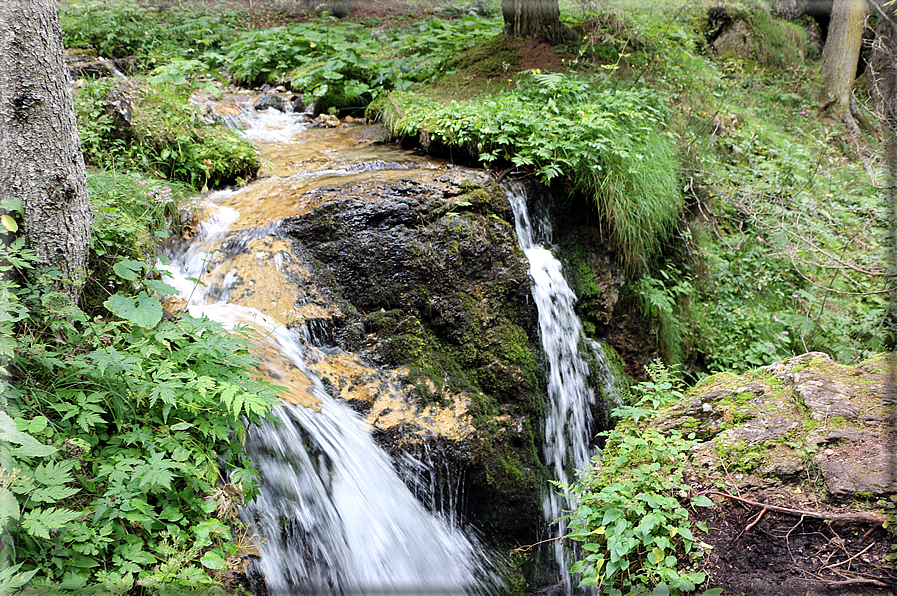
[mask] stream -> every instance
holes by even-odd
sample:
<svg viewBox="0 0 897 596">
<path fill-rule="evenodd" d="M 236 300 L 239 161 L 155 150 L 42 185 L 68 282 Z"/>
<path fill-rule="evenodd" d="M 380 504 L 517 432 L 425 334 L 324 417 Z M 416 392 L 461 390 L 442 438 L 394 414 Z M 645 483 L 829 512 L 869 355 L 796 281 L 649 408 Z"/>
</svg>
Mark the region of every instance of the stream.
<svg viewBox="0 0 897 596">
<path fill-rule="evenodd" d="M 235 126 L 260 148 L 265 165 L 258 178 L 245 186 L 208 193 L 194 207 L 199 215 L 191 236 L 170 254 L 172 283 L 181 293 L 166 302 L 250 335 L 261 376 L 285 388 L 274 413 L 282 423 L 251 429 L 245 446 L 260 475 L 260 496 L 241 509 L 241 518 L 257 535 L 258 558 L 252 571 L 271 596 L 298 594 L 499 594 L 508 592 L 499 570 L 506 559 L 482 545 L 476 530 L 463 522 L 458 510 L 465 497 L 463 477 L 450 469 L 440 469 L 438 458 L 388 455 L 372 437 L 371 414 L 364 418 L 346 404 L 345 391 L 322 382 L 322 378 L 352 378 L 353 398 L 364 393 L 379 418 L 408 416 L 410 395 L 399 381 L 400 371 L 381 369 L 335 346 L 329 331 L 341 307 L 328 301 L 328 288 L 315 284 L 314 259 L 294 246 L 282 231 L 282 221 L 320 207 L 320 195 L 312 191 L 360 181 L 387 182 L 433 176 L 459 169 L 449 163 L 379 144 L 382 128 L 356 123 L 331 129 L 309 127 L 307 115 L 253 110 L 248 93 L 208 103 L 207 111 Z M 505 189 L 514 211 L 519 243 L 528 260 L 546 363 L 548 412 L 544 425 L 543 457 L 555 480 L 565 483 L 592 458 L 589 410 L 596 399 L 588 385 L 589 368 L 579 353 L 582 345 L 592 345 L 600 366 L 600 348 L 585 337 L 573 310 L 576 297 L 565 282 L 560 264 L 543 244 L 550 243 L 550 227 L 543 216 L 532 226 L 523 187 L 509 184 Z M 465 411 L 461 398 L 441 410 L 432 407 L 417 417 L 462 441 L 474 431 L 446 414 Z M 544 518 L 550 522 L 574 505 L 567 496 L 546 485 L 542 494 Z M 559 540 L 552 549 L 564 594 L 574 594 L 576 581 L 569 573 L 569 554 Z M 559 521 L 550 532 L 562 536 L 566 526 Z M 614 389 L 604 376 L 607 395 Z"/>
</svg>

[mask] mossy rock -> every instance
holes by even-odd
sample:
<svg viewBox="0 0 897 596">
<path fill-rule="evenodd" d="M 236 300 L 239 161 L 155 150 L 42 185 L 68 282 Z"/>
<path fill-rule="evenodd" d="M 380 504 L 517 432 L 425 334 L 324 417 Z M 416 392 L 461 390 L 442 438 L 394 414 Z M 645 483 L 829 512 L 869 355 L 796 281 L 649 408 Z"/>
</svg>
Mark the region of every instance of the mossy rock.
<svg viewBox="0 0 897 596">
<path fill-rule="evenodd" d="M 483 172 L 458 169 L 449 172 L 429 173 L 389 183 L 367 182 L 311 191 L 316 208 L 284 223 L 283 230 L 331 273 L 340 293 L 359 315 L 347 317 L 334 331 L 335 338 L 348 350 L 357 351 L 378 366 L 405 371 L 403 379 L 420 408 L 447 407 L 458 395 L 467 403 L 463 415 L 475 429 L 475 437 L 458 450 L 445 449 L 466 472 L 468 514 L 494 532 L 498 543 L 535 541 L 541 517 L 540 489 L 549 477 L 540 459 L 543 380 L 545 376 L 536 354 L 540 352 L 536 309 L 530 298 L 528 264 L 514 237 L 510 207 L 501 189 Z M 394 428 L 382 439 L 388 446 L 406 442 Z M 438 436 L 426 437 L 428 444 L 446 445 Z"/>
<path fill-rule="evenodd" d="M 665 409 L 653 424 L 663 432 L 678 430 L 703 442 L 693 449 L 693 461 L 702 474 L 717 481 L 735 481 L 739 490 L 755 490 L 786 483 L 815 494 L 818 499 L 853 499 L 865 494 L 881 497 L 897 492 L 897 477 L 887 463 L 888 455 L 885 451 L 897 400 L 897 391 L 887 367 L 894 362 L 892 356 L 879 356 L 854 366 L 840 365 L 824 353 L 808 353 L 740 375 L 721 373 L 707 378 L 690 390 L 682 401 Z M 821 477 L 822 483 L 810 482 L 813 477 Z"/>
</svg>

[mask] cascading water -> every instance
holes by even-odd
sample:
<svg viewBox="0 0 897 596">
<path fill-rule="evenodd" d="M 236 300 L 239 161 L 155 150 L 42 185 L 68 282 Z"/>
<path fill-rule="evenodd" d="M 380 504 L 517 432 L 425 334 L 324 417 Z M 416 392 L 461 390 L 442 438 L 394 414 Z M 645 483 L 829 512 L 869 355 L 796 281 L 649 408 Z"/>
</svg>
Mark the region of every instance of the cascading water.
<svg viewBox="0 0 897 596">
<path fill-rule="evenodd" d="M 236 294 L 281 295 L 287 288 L 267 293 L 263 286 L 271 280 L 251 279 L 245 259 L 239 262 L 229 253 L 275 254 L 274 265 L 278 273 L 297 259 L 287 251 L 270 248 L 258 249 L 251 243 L 276 233 L 276 223 L 234 230 L 242 217 L 238 210 L 225 205 L 243 190 L 210 194 L 207 217 L 189 247 L 174 256 L 169 269 L 193 316 L 207 316 L 228 326 L 243 325 L 255 329 L 254 350 L 276 354 L 277 363 L 264 363 L 276 382 L 291 389 L 290 403 L 282 403 L 273 411 L 283 423 L 252 428 L 245 446 L 260 475 L 260 497 L 243 508 L 240 516 L 260 535 L 258 567 L 269 595 L 316 594 L 481 594 L 501 590 L 501 583 L 475 539 L 462 532 L 452 512 L 429 512 L 408 489 L 385 454 L 372 439 L 369 427 L 348 407 L 332 398 L 306 364 L 308 350 L 331 349 L 312 346 L 305 326 L 291 329 L 255 308 L 229 303 Z M 427 463 L 408 460 L 402 466 L 421 472 Z M 413 484 L 440 476 L 432 471 L 409 481 Z M 202 278 L 207 285 L 199 289 L 194 280 Z M 253 192 L 251 183 L 244 192 Z"/>
<path fill-rule="evenodd" d="M 556 481 L 567 485 L 572 479 L 570 474 L 585 469 L 595 451 L 589 447 L 593 433 L 590 408 L 595 402 L 595 396 L 588 384 L 589 368 L 579 352 L 582 343 L 591 346 L 600 369 L 603 362 L 597 343 L 583 336 L 581 323 L 574 310 L 576 297 L 563 276 L 561 264 L 538 240 L 551 243 L 551 226 L 546 218 L 539 218 L 535 230 L 528 213 L 526 190 L 522 184 L 511 183 L 504 186 L 513 211 L 518 241 L 530 264 L 533 296 L 537 306 L 543 349 L 548 362 L 548 390 L 549 412 L 545 420 L 545 436 L 544 455 Z M 565 510 L 574 507 L 569 492 L 560 495 L 552 487 L 543 494 L 543 513 L 548 521 L 559 519 Z M 573 587 L 569 571 L 569 559 L 562 540 L 556 540 L 553 548 L 566 594 L 571 594 Z M 566 522 L 560 519 L 556 526 L 557 537 L 566 535 Z M 605 393 L 614 394 L 609 373 L 601 376 L 606 382 Z"/>
</svg>

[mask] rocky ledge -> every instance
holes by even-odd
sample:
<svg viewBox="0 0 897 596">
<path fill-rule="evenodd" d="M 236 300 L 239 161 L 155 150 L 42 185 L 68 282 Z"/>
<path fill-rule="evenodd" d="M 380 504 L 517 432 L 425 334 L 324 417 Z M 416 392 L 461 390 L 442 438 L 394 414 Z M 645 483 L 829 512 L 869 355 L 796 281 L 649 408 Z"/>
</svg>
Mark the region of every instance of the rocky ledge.
<svg viewBox="0 0 897 596">
<path fill-rule="evenodd" d="M 654 423 L 665 432 L 677 430 L 702 441 L 692 448 L 689 472 L 694 489 L 714 496 L 717 506 L 694 514 L 710 528 L 704 539 L 709 549 L 700 566 L 708 575 L 708 587 L 723 587 L 726 594 L 886 594 L 897 577 L 885 559 L 896 539 L 881 526 L 897 488 L 897 359 L 892 355 L 880 355 L 853 366 L 838 365 L 827 355 L 814 351 L 740 375 L 722 373 L 706 378 L 686 394 L 686 399 L 663 412 Z"/>
</svg>

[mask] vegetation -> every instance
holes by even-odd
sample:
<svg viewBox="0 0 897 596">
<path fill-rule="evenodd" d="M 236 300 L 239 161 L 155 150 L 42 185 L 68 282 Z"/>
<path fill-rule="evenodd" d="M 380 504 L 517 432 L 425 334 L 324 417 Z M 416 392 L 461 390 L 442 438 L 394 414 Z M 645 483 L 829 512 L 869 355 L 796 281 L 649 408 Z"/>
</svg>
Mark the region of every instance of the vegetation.
<svg viewBox="0 0 897 596">
<path fill-rule="evenodd" d="M 168 321 L 153 291 L 171 292 L 162 281 L 145 277 L 151 272 L 142 260 L 117 260 L 112 267 L 122 291 L 111 294 L 102 306 L 116 316 L 100 318 L 81 310 L 43 278 L 30 276 L 29 263 L 33 258 L 19 238 L 3 251 L 3 273 L 14 272 L 21 282 L 4 281 L 0 289 L 6 318 L 0 332 L 3 359 L 0 380 L 5 412 L 0 414 L 0 439 L 5 445 L 0 500 L 0 527 L 4 527 L 3 557 L 12 557 L 16 564 L 0 573 L 0 592 L 27 585 L 36 593 L 96 589 L 125 594 L 136 586 L 194 589 L 211 586 L 235 548 L 236 505 L 255 494 L 254 473 L 241 448 L 247 425 L 259 423 L 274 402 L 274 392 L 247 374 L 253 363 L 244 341 L 208 321 L 185 317 Z M 108 224 L 98 224 L 93 244 L 94 258 L 133 254 L 158 226 L 161 218 L 135 217 L 124 205 L 121 217 L 133 227 L 120 226 L 121 236 L 111 236 Z M 9 201 L 3 206 L 15 212 L 17 206 Z"/>
<path fill-rule="evenodd" d="M 886 173 L 868 125 L 853 138 L 818 116 L 824 92 L 818 65 L 801 60 L 806 37 L 799 26 L 774 19 L 759 0 L 740 1 L 728 18 L 747 18 L 753 31 L 752 46 L 745 55 L 712 51 L 704 3 L 657 2 L 576 3 L 560 3 L 579 38 L 565 46 L 559 71 L 520 70 L 518 56 L 497 51 L 502 21 L 494 17 L 431 18 L 392 29 L 375 20 L 362 25 L 326 17 L 260 30 L 243 29 L 247 13 L 88 0 L 72 0 L 60 8 L 66 45 L 104 57 L 128 58 L 135 83 L 125 89 L 107 80 L 85 81 L 76 98 L 82 145 L 88 161 L 95 222 L 88 282 L 80 308 L 66 302 L 29 273 L 29 254 L 16 239 L 0 257 L 0 273 L 17 275 L 0 282 L 0 401 L 0 442 L 7 443 L 0 478 L 0 557 L 16 563 L 0 573 L 0 592 L 30 583 L 37 590 L 178 591 L 211 586 L 240 529 L 232 523 L 235 499 L 253 494 L 252 470 L 235 438 L 266 415 L 273 394 L 246 375 L 251 362 L 242 342 L 203 320 L 165 320 L 153 292 L 163 287 L 149 265 L 188 190 L 242 182 L 260 165 L 252 148 L 233 131 L 205 123 L 187 101 L 194 88 L 218 94 L 221 79 L 245 85 L 280 83 L 314 100 L 315 112 L 363 111 L 381 117 L 394 136 L 415 139 L 428 149 L 458 148 L 475 163 L 532 174 L 559 190 L 587 196 L 630 276 L 627 297 L 645 319 L 656 322 L 659 347 L 668 363 L 686 362 L 693 377 L 720 370 L 741 371 L 809 350 L 829 351 L 839 362 L 854 362 L 894 346 L 893 273 L 881 265 L 890 215 L 879 191 Z M 636 386 L 640 401 L 617 411 L 623 422 L 607 435 L 604 461 L 570 488 L 582 497 L 569 525 L 582 547 L 582 583 L 635 594 L 663 584 L 673 593 L 695 591 L 703 578 L 688 567 L 701 550 L 688 518 L 689 506 L 709 503 L 683 498 L 682 466 L 691 438 L 637 432 L 662 401 L 679 398 L 667 371 L 655 365 L 651 382 Z M 126 127 L 108 109 L 111 96 L 126 92 L 134 115 Z M 2 226 L 14 234 L 16 203 L 6 198 Z"/>
<path fill-rule="evenodd" d="M 201 120 L 195 108 L 188 103 L 189 86 L 184 87 L 168 81 L 147 85 L 120 87 L 108 80 L 89 81 L 79 89 L 75 103 L 81 135 L 82 147 L 89 164 L 106 169 L 142 170 L 174 181 L 186 182 L 197 189 L 213 187 L 250 178 L 260 166 L 255 148 L 234 131 L 219 124 L 213 125 Z M 131 122 L 126 123 L 109 108 L 112 101 L 126 101 L 132 106 Z"/>
<path fill-rule="evenodd" d="M 692 496 L 690 487 L 683 479 L 689 449 L 698 442 L 693 436 L 686 438 L 676 431 L 667 436 L 647 427 L 658 409 L 681 400 L 683 394 L 676 389 L 671 372 L 657 360 L 647 368 L 652 381 L 634 385 L 635 404 L 616 409 L 614 413 L 621 420 L 612 431 L 605 433 L 606 441 L 601 457 L 581 475 L 578 482 L 567 488 L 573 492 L 578 507 L 569 515 L 568 536 L 581 544 L 581 556 L 571 571 L 580 573 L 582 587 L 596 587 L 605 595 L 683 594 L 693 592 L 705 579 L 704 572 L 689 572 L 692 561 L 703 555 L 702 542 L 693 534 L 696 529 L 707 532 L 704 522 L 691 523 L 688 507 L 705 507 L 714 504 L 705 496 Z M 704 596 L 719 596 L 721 589 L 704 591 Z"/>
<path fill-rule="evenodd" d="M 621 250 L 623 262 L 632 270 L 641 270 L 658 250 L 662 240 L 674 226 L 681 201 L 677 180 L 677 164 L 671 143 L 656 131 L 666 118 L 661 97 L 647 90 L 595 89 L 588 80 L 573 74 L 532 72 L 519 75 L 517 89 L 481 99 L 447 103 L 419 98 L 411 94 L 393 94 L 392 101 L 382 98 L 371 108 L 383 114 L 388 127 L 398 136 L 412 135 L 421 130 L 428 131 L 430 141 L 468 149 L 483 162 L 533 168 L 545 184 L 563 175 L 574 191 L 594 196 L 599 211 L 605 215 L 612 234 Z M 393 101 L 402 104 L 401 112 L 393 106 Z"/>
</svg>

